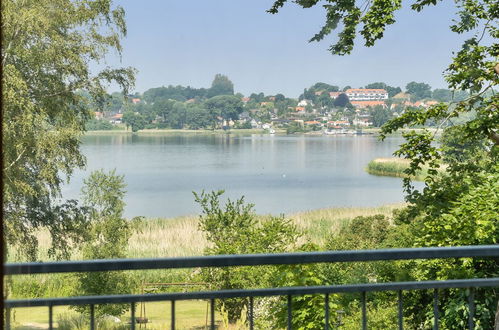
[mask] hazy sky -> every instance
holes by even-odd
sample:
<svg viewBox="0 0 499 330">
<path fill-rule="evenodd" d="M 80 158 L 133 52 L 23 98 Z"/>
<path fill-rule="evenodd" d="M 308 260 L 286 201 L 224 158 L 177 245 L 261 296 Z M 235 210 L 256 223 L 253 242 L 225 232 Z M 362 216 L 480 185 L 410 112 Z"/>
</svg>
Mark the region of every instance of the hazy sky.
<svg viewBox="0 0 499 330">
<path fill-rule="evenodd" d="M 363 47 L 360 42 L 350 56 L 332 56 L 326 49 L 336 39 L 334 34 L 319 43 L 308 43 L 308 39 L 318 31 L 324 21 L 324 11 L 322 7 L 303 9 L 290 2 L 276 16 L 265 12 L 274 2 L 270 0 L 185 0 L 149 1 L 128 0 L 115 2 L 125 8 L 128 34 L 123 41 L 124 50 L 121 65 L 117 57 L 109 56 L 108 63 L 112 65 L 132 66 L 138 69 L 136 91 L 142 92 L 150 88 L 171 85 L 189 85 L 195 87 L 209 87 L 215 73 L 227 74 L 234 84 L 236 91 L 248 95 L 253 92 L 263 92 L 267 94 L 282 93 L 290 97 L 296 97 L 306 88 L 318 81 L 344 86 L 360 87 L 370 82 L 381 81 L 403 88 L 410 81 L 427 82 L 433 87 L 446 87 L 442 72 L 450 62 L 452 52 L 458 50 L 463 39 L 448 30 L 455 11 L 453 1 L 447 0 L 418 14 L 408 8 L 413 1 L 404 1 L 404 8 L 397 14 L 397 23 L 389 27 L 384 38 L 371 48 Z"/>
</svg>

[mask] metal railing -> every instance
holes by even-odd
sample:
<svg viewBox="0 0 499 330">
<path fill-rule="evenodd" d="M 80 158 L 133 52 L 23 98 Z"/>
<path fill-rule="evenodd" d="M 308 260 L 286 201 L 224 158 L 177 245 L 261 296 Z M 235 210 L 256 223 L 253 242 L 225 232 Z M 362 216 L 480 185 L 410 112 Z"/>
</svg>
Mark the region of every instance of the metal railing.
<svg viewBox="0 0 499 330">
<path fill-rule="evenodd" d="M 329 330 L 329 295 L 336 293 L 360 293 L 361 297 L 362 329 L 367 329 L 366 292 L 385 291 L 396 291 L 398 298 L 398 328 L 403 329 L 403 291 L 414 290 L 433 290 L 434 330 L 439 328 L 438 290 L 454 288 L 470 288 L 468 299 L 469 309 L 468 328 L 474 330 L 474 288 L 499 287 L 499 278 L 475 278 L 438 281 L 421 281 L 319 286 L 287 287 L 256 289 L 226 290 L 173 293 L 111 295 L 7 300 L 3 304 L 6 309 L 22 307 L 48 306 L 49 329 L 53 329 L 53 307 L 69 305 L 90 305 L 90 328 L 95 330 L 95 305 L 122 303 L 129 303 L 131 307 L 131 330 L 136 328 L 135 304 L 142 302 L 171 301 L 171 328 L 175 330 L 175 301 L 201 299 L 210 301 L 210 327 L 215 330 L 215 307 L 216 299 L 236 298 L 249 298 L 249 328 L 254 329 L 253 297 L 287 296 L 287 318 L 288 329 L 292 329 L 292 296 L 315 294 L 323 294 L 325 301 L 324 317 L 325 321 L 325 328 Z M 4 264 L 4 275 L 12 275 L 75 272 L 94 272 L 103 271 L 213 267 L 308 264 L 316 263 L 357 262 L 399 260 L 457 258 L 499 258 L 499 245 L 480 246 L 365 250 L 292 253 L 241 255 L 224 255 L 178 258 L 101 260 L 23 263 Z M 7 317 L 6 324 L 8 330 L 11 322 Z"/>
</svg>

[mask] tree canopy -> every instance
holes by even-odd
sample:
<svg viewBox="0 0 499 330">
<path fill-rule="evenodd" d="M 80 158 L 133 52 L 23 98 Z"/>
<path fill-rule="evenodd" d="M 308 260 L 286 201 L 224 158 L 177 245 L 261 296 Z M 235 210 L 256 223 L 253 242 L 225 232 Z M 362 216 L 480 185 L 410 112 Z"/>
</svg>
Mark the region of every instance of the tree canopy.
<svg viewBox="0 0 499 330">
<path fill-rule="evenodd" d="M 457 14 L 450 27 L 451 31 L 466 37 L 461 49 L 454 53 L 452 61 L 444 73 L 449 89 L 469 94 L 466 98 L 446 103 L 439 103 L 424 109 L 408 110 L 385 124 L 382 128 L 382 138 L 403 128 L 410 128 L 402 133 L 406 140 L 394 154 L 410 160 L 410 166 L 405 173 L 413 176 L 424 166 L 430 167 L 422 190 L 415 189 L 409 178 L 404 179 L 404 186 L 409 207 L 400 214 L 398 222 L 410 226 L 413 246 L 439 246 L 498 243 L 497 218 L 499 211 L 499 202 L 496 190 L 499 170 L 499 97 L 494 89 L 499 83 L 498 47 L 496 41 L 499 36 L 499 13 L 497 1 L 481 0 L 456 0 Z M 373 46 L 378 39 L 382 38 L 387 27 L 395 22 L 395 14 L 401 7 L 402 1 L 373 0 L 366 3 L 351 1 L 329 1 L 323 6 L 326 12 L 326 22 L 322 28 L 310 41 L 321 41 L 334 30 L 340 29 L 337 42 L 328 49 L 334 54 L 343 55 L 352 53 L 358 30 L 365 46 Z M 472 261 L 424 262 L 408 270 L 416 280 L 453 278 L 497 276 L 498 263 L 496 259 L 485 262 Z M 460 328 L 458 321 L 467 311 L 466 297 L 461 292 L 452 292 L 440 301 L 446 307 L 446 314 L 440 319 L 447 328 Z M 477 322 L 487 328 L 493 328 L 495 305 L 499 312 L 498 297 L 489 291 L 479 289 L 475 296 L 478 306 Z M 418 307 L 410 311 L 414 320 L 422 325 L 427 317 L 423 308 L 432 297 L 426 292 L 414 294 L 411 304 Z M 469 151 L 473 156 L 447 162 L 445 171 L 438 171 L 451 149 L 466 145 L 480 146 Z M 429 123 L 436 124 L 438 130 L 453 130 L 452 143 L 437 144 L 437 134 L 425 128 L 418 130 L 411 130 Z M 431 88 L 428 84 L 412 82 L 406 88 L 417 99 L 431 97 Z M 415 0 L 410 7 L 417 12 L 439 4 L 441 0 Z M 318 0 L 295 2 L 302 7 L 309 8 L 318 5 Z M 276 13 L 288 0 L 277 0 L 269 12 Z M 450 153 L 460 153 L 459 148 Z"/>
<path fill-rule="evenodd" d="M 212 97 L 220 95 L 233 95 L 234 93 L 234 86 L 232 82 L 227 76 L 221 74 L 217 74 L 214 79 L 212 83 L 211 87 L 207 92 L 207 97 L 211 98 Z"/>
<path fill-rule="evenodd" d="M 113 7 L 110 1 L 98 0 L 81 2 L 69 1 L 30 0 L 26 1 L 3 1 L 1 6 L 3 40 L 2 45 L 3 87 L 2 91 L 3 121 L 2 125 L 4 168 L 3 205 L 5 238 L 8 244 L 19 243 L 19 248 L 34 258 L 36 254 L 37 241 L 32 232 L 43 226 L 49 229 L 53 242 L 60 251 L 68 247 L 65 242 L 79 239 L 78 231 L 86 218 L 74 200 L 59 205 L 55 201 L 60 195 L 60 184 L 72 174 L 74 168 L 85 166 L 85 160 L 79 149 L 79 138 L 90 115 L 87 109 L 88 99 L 79 92 L 84 90 L 96 104 L 102 104 L 106 98 L 105 89 L 109 82 L 115 81 L 127 90 L 133 82 L 134 70 L 107 68 L 95 74 L 89 69 L 89 61 L 100 62 L 109 49 L 121 51 L 120 38 L 127 34 L 122 7 Z"/>
</svg>

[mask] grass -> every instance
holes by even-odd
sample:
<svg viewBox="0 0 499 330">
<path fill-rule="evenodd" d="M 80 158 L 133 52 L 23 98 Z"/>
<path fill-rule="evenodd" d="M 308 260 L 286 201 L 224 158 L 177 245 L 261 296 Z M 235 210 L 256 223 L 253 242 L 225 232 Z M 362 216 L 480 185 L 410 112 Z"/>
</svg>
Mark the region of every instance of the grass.
<svg viewBox="0 0 499 330">
<path fill-rule="evenodd" d="M 409 177 L 414 180 L 419 181 L 424 181 L 427 175 L 428 167 L 423 167 L 422 170 L 418 171 L 415 176 L 410 176 L 403 172 L 408 168 L 409 168 L 410 160 L 406 159 L 396 158 L 376 158 L 368 163 L 366 170 L 369 174 L 381 176 L 385 176 L 400 177 L 404 178 Z"/>
<path fill-rule="evenodd" d="M 176 328 L 181 329 L 205 329 L 207 319 L 209 323 L 209 306 L 207 301 L 195 300 L 177 301 L 175 305 Z M 11 319 L 13 323 L 13 329 L 19 330 L 23 329 L 48 329 L 48 311 L 47 307 L 31 307 L 29 308 L 16 308 L 12 310 Z M 137 317 L 144 316 L 141 312 L 145 306 L 145 315 L 148 319 L 147 329 L 167 329 L 171 327 L 171 307 L 170 302 L 149 302 L 144 305 L 136 304 L 136 313 Z M 67 306 L 58 306 L 54 308 L 54 321 L 63 318 L 77 318 L 79 314 Z M 120 319 L 122 324 L 126 324 L 130 319 L 130 312 L 126 312 Z M 216 313 L 216 320 L 222 320 L 220 313 Z"/>
<path fill-rule="evenodd" d="M 189 216 L 185 217 L 145 219 L 135 225 L 127 250 L 127 258 L 145 258 L 176 257 L 201 255 L 208 244 L 202 233 L 198 229 L 198 216 Z M 286 215 L 304 233 L 297 245 L 310 241 L 322 247 L 330 236 L 338 232 L 345 223 L 358 216 L 368 216 L 378 214 L 391 215 L 392 211 L 403 206 L 403 204 L 395 204 L 376 207 L 348 208 L 328 208 L 294 213 Z M 74 274 L 46 274 L 11 277 L 13 290 L 11 298 L 33 297 L 68 296 L 77 294 L 74 285 L 70 284 L 75 282 Z M 128 271 L 135 293 L 141 293 L 141 283 L 148 282 L 157 282 L 178 283 L 191 281 L 195 270 L 189 269 L 157 270 Z M 180 302 L 176 305 L 178 325 L 179 329 L 203 328 L 206 321 L 206 301 L 186 301 Z M 15 310 L 16 329 L 36 329 L 47 328 L 47 308 L 20 308 Z M 153 322 L 148 325 L 148 329 L 164 329 L 169 327 L 169 302 L 156 302 L 146 304 L 146 315 Z M 37 234 L 40 245 L 39 259 L 45 261 L 50 259 L 47 253 L 50 242 L 50 237 L 48 231 L 41 231 Z M 55 321 L 58 314 L 76 317 L 77 313 L 67 307 L 58 307 L 55 311 Z M 15 248 L 10 248 L 9 262 L 22 260 L 14 254 Z M 171 287 L 167 290 L 198 290 L 199 287 L 181 287 Z M 70 258 L 74 260 L 81 259 L 81 255 L 76 251 Z M 121 319 L 124 323 L 130 316 L 124 315 Z M 140 316 L 140 306 L 137 304 L 137 315 Z M 222 318 L 218 313 L 217 319 Z M 262 219 L 266 216 L 258 216 Z"/>
</svg>

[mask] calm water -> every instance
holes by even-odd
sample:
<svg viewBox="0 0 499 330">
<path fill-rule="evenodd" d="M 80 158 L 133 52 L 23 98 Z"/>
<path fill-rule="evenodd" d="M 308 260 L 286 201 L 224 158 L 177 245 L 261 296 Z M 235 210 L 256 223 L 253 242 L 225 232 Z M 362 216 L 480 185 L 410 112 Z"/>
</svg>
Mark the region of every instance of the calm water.
<svg viewBox="0 0 499 330">
<path fill-rule="evenodd" d="M 137 135 L 112 134 L 88 136 L 84 138 L 82 149 L 87 158 L 87 167 L 85 171 L 78 171 L 63 191 L 64 197 L 77 198 L 84 178 L 90 171 L 102 168 L 107 170 L 115 168 L 118 174 L 124 174 L 127 186 L 126 205 L 126 216 L 168 217 L 199 213 L 199 208 L 194 202 L 192 191 L 225 189 L 227 197 L 236 198 L 244 195 L 247 201 L 256 204 L 256 211 L 261 214 L 268 213 L 275 214 L 336 206 L 372 206 L 403 201 L 401 182 L 398 178 L 378 177 L 367 174 L 363 169 L 370 160 L 377 157 L 390 157 L 403 138 L 394 137 L 380 143 L 375 136 L 328 136 L 208 135 L 199 134 Z"/>
</svg>

